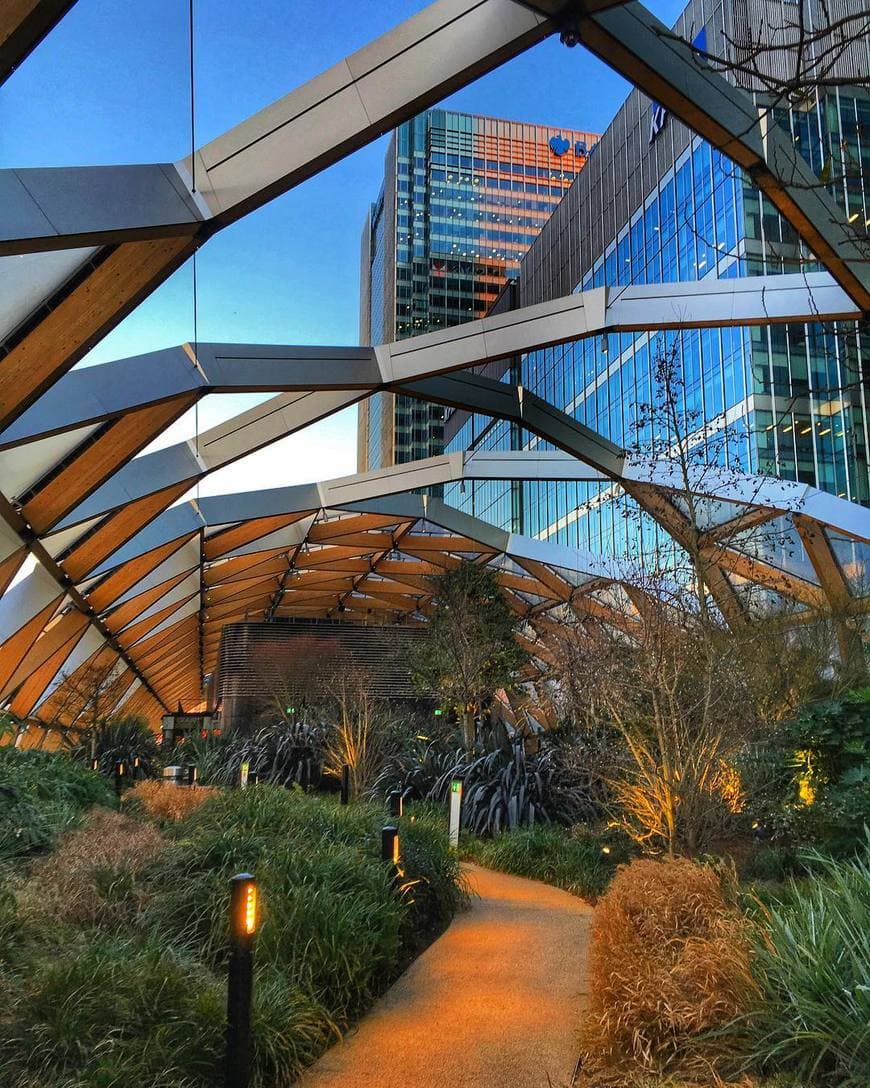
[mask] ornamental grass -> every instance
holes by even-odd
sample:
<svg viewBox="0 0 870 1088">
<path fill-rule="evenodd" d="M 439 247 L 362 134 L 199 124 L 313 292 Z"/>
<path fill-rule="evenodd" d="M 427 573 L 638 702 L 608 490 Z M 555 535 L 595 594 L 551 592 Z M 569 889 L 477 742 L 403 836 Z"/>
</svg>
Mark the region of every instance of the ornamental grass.
<svg viewBox="0 0 870 1088">
<path fill-rule="evenodd" d="M 158 828 L 113 811 L 95 808 L 87 815 L 82 826 L 63 836 L 52 853 L 35 865 L 29 885 L 28 899 L 35 914 L 73 925 L 116 924 L 128 918 L 138 905 L 136 890 L 141 873 L 167 846 Z"/>
<path fill-rule="evenodd" d="M 606 1067 L 629 1063 L 637 1069 L 691 1075 L 701 1072 L 714 1084 L 726 1049 L 708 1035 L 744 1012 L 758 989 L 750 971 L 749 926 L 732 901 L 727 873 L 681 858 L 668 860 L 639 859 L 621 868 L 595 910 L 590 953 L 590 1014 L 584 1033 L 591 1063 Z"/>
<path fill-rule="evenodd" d="M 125 795 L 125 804 L 139 805 L 148 816 L 161 823 L 174 823 L 186 818 L 217 793 L 216 789 L 212 787 L 185 788 L 155 780 L 142 780 Z"/>
</svg>

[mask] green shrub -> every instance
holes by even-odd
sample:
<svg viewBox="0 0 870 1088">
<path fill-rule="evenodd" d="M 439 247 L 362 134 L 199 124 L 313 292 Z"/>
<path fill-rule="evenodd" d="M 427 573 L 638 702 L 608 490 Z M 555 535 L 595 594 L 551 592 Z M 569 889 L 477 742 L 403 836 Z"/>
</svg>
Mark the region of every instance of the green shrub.
<svg viewBox="0 0 870 1088">
<path fill-rule="evenodd" d="M 72 756 L 89 767 L 95 757 L 100 771 L 104 775 L 113 775 L 116 763 L 123 762 L 130 771 L 138 757 L 140 773 L 147 778 L 156 774 L 160 763 L 160 749 L 155 735 L 146 719 L 133 715 L 128 715 L 103 722 L 97 725 L 91 734 L 85 734 L 81 744 L 72 750 Z"/>
<path fill-rule="evenodd" d="M 0 1044 L 0 1081 L 9 1088 L 28 1088 L 32 1083 L 97 1088 L 126 1084 L 147 1088 L 211 1083 L 219 1067 L 225 1012 L 222 983 L 193 961 L 166 947 L 164 942 L 141 945 L 130 939 L 103 937 L 68 948 L 66 954 L 36 959 L 32 971 L 18 979 L 4 1006 Z"/>
<path fill-rule="evenodd" d="M 172 932 L 180 945 L 199 952 L 215 968 L 224 963 L 228 951 L 227 916 L 230 876 L 247 868 L 257 874 L 265 911 L 258 941 L 264 961 L 284 964 L 289 978 L 344 1020 L 359 1008 L 377 991 L 397 959 L 402 906 L 389 890 L 387 869 L 379 862 L 378 811 L 367 806 L 341 807 L 329 801 L 265 785 L 250 789 L 221 792 L 173 829 L 178 843 L 155 862 L 148 875 L 153 897 L 144 914 L 145 924 L 160 932 Z"/>
<path fill-rule="evenodd" d="M 763 907 L 755 935 L 752 971 L 761 993 L 755 1007 L 736 1024 L 740 1046 L 748 1056 L 748 1063 L 764 1072 L 779 1072 L 795 1076 L 802 1085 L 861 1086 L 866 1088 L 870 1059 L 870 844 L 862 857 L 851 863 L 816 856 L 811 859 L 817 878 L 792 887 L 786 899 Z"/>
<path fill-rule="evenodd" d="M 463 839 L 463 848 L 478 862 L 487 867 L 552 884 L 594 902 L 607 888 L 618 864 L 629 856 L 629 849 L 620 838 L 598 836 L 581 827 L 571 831 L 551 825 L 538 825 L 503 833 L 490 840 Z"/>
<path fill-rule="evenodd" d="M 386 820 L 382 809 L 374 805 L 339 806 L 334 800 L 260 785 L 253 789 L 221 792 L 171 831 L 180 841 L 154 864 L 148 880 L 155 893 L 145 913 L 146 924 L 174 936 L 183 946 L 200 950 L 209 964 L 220 965 L 227 952 L 226 916 L 229 876 L 247 867 L 258 873 L 265 915 L 259 940 L 263 957 L 286 966 L 287 976 L 344 1023 L 371 999 L 395 970 L 402 957 L 419 946 L 421 935 L 429 936 L 442 929 L 460 903 L 458 862 L 449 854 L 445 833 L 437 834 L 430 818 L 404 822 L 401 839 L 405 880 L 413 886 L 403 898 L 392 893 L 387 868 L 380 862 L 380 829 Z"/>
<path fill-rule="evenodd" d="M 386 821 L 382 807 L 371 805 L 340 806 L 334 801 L 276 787 L 260 786 L 246 790 L 217 791 L 196 810 L 161 833 L 151 824 L 113 813 L 93 817 L 29 874 L 0 886 L 0 1079 L 3 1088 L 211 1088 L 221 1077 L 228 929 L 229 876 L 252 868 L 260 885 L 262 918 L 258 933 L 254 1026 L 256 1059 L 255 1088 L 287 1088 L 396 975 L 425 934 L 443 926 L 459 903 L 458 866 L 437 818 L 425 812 L 403 824 L 402 838 L 406 891 L 393 888 L 390 869 L 380 861 L 380 829 Z M 46 896 L 44 881 L 55 875 L 59 894 Z"/>
<path fill-rule="evenodd" d="M 216 827 L 258 837 L 286 837 L 301 838 L 310 849 L 321 842 L 348 845 L 372 842 L 372 850 L 376 852 L 378 832 L 384 821 L 383 809 L 373 804 L 340 805 L 332 798 L 269 786 L 260 785 L 252 788 L 219 791 L 202 806 L 171 830 L 174 837 L 187 840 L 203 835 L 213 838 Z"/>
<path fill-rule="evenodd" d="M 458 854 L 446 848 L 448 830 L 446 817 L 438 807 L 417 803 L 400 823 L 400 844 L 403 870 L 405 874 L 405 900 L 407 912 L 403 920 L 402 937 L 406 952 L 417 951 L 446 928 L 452 918 L 467 902 Z"/>
<path fill-rule="evenodd" d="M 432 801 L 443 805 L 447 801 L 452 780 L 463 779 L 462 828 L 478 836 L 488 837 L 509 829 L 549 822 L 567 824 L 600 816 L 599 798 L 586 783 L 581 785 L 577 772 L 566 758 L 566 738 L 556 733 L 539 735 L 539 752 L 527 755 L 524 736 L 509 734 L 503 725 L 480 728 L 475 753 L 449 746 L 442 740 L 412 743 L 388 763 L 374 784 L 373 794 L 384 797 L 396 789 L 407 798 Z"/>
<path fill-rule="evenodd" d="M 328 1047 L 340 1039 L 339 1028 L 326 1008 L 314 1000 L 286 977 L 282 971 L 271 964 L 258 968 L 256 975 L 256 1000 L 253 1012 L 253 1027 L 255 1058 L 254 1088 L 268 1088 L 294 1084 L 302 1071 Z"/>
<path fill-rule="evenodd" d="M 742 876 L 749 881 L 782 881 L 803 870 L 798 853 L 794 848 L 779 846 L 764 846 L 749 856 L 743 868 Z"/>
<path fill-rule="evenodd" d="M 798 844 L 814 844 L 827 853 L 846 856 L 860 849 L 864 825 L 870 826 L 870 689 L 860 689 L 836 698 L 808 704 L 790 721 L 784 723 L 764 744 L 750 751 L 741 770 L 745 790 L 751 801 L 753 815 L 759 817 L 776 837 Z"/>
<path fill-rule="evenodd" d="M 61 832 L 75 825 L 84 811 L 94 805 L 114 806 L 113 794 L 100 776 L 73 762 L 64 754 L 0 747 L 0 862 L 20 861 L 48 849 Z"/>
</svg>

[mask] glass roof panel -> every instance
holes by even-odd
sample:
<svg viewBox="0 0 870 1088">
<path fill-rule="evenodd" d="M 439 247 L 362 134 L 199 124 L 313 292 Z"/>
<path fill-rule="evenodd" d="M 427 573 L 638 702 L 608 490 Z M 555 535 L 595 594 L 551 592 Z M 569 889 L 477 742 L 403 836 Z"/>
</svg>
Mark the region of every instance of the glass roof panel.
<svg viewBox="0 0 870 1088">
<path fill-rule="evenodd" d="M 870 596 L 870 543 L 859 542 L 827 531 L 827 537 L 852 595 L 858 597 Z"/>
<path fill-rule="evenodd" d="M 771 521 L 736 534 L 724 542 L 728 547 L 751 556 L 812 583 L 818 584 L 817 577 L 801 540 L 790 519 L 785 516 L 779 516 Z"/>
<path fill-rule="evenodd" d="M 706 531 L 719 526 L 752 510 L 752 506 L 748 504 L 710 498 L 696 495 L 694 499 L 694 516 L 699 529 Z M 689 504 L 684 494 L 666 492 L 667 497 L 685 516 L 689 517 Z"/>
</svg>

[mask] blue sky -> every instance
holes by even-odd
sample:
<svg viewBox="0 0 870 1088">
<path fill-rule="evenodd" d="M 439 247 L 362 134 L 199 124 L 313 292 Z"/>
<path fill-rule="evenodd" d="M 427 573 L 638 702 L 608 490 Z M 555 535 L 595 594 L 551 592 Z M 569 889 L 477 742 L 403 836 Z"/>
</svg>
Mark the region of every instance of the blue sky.
<svg viewBox="0 0 870 1088">
<path fill-rule="evenodd" d="M 107 164 L 176 160 L 190 151 L 187 0 L 79 0 L 68 15 L 0 91 L 0 167 Z M 386 139 L 381 139 L 212 238 L 197 256 L 197 329 L 202 340 L 353 344 L 357 342 L 360 233 L 367 205 L 379 190 Z M 420 9 L 423 0 L 195 0 L 196 140 L 203 144 Z M 630 89 L 627 83 L 580 47 L 569 51 L 553 38 L 447 99 L 452 108 L 602 132 Z M 306 481 L 355 471 L 355 408 L 215 474 L 202 490 L 203 494 Z M 101 362 L 192 339 L 194 307 L 190 261 L 93 350 L 86 362 Z M 210 397 L 200 407 L 201 429 L 251 404 L 252 398 Z M 668 25 L 675 20 L 683 4 L 659 0 L 648 5 Z M 193 417 L 185 417 L 159 444 L 190 436 Z"/>
</svg>

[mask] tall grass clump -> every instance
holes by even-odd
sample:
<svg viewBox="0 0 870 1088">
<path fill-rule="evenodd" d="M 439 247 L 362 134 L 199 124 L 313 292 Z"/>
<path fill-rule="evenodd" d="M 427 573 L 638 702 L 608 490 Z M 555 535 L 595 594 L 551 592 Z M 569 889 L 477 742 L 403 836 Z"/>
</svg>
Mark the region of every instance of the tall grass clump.
<svg viewBox="0 0 870 1088">
<path fill-rule="evenodd" d="M 159 772 L 161 752 L 155 734 L 145 718 L 134 715 L 127 715 L 107 720 L 94 726 L 71 751 L 72 757 L 90 766 L 95 759 L 100 772 L 107 776 L 113 774 L 116 763 L 122 762 L 131 768 L 137 758 L 142 772 L 147 777 Z"/>
<path fill-rule="evenodd" d="M 585 1034 L 592 1060 L 608 1066 L 630 1058 L 636 1068 L 659 1072 L 710 1072 L 723 1062 L 726 1048 L 706 1037 L 744 1011 L 756 987 L 751 974 L 748 925 L 733 903 L 726 877 L 715 869 L 684 859 L 663 860 L 638 859 L 620 869 L 594 912 L 590 957 L 591 1007 Z"/>
<path fill-rule="evenodd" d="M 248 790 L 222 791 L 170 830 L 176 843 L 155 862 L 149 877 L 156 892 L 145 912 L 145 922 L 158 931 L 170 931 L 184 947 L 195 948 L 216 968 L 225 962 L 227 951 L 226 917 L 229 876 L 245 867 L 255 871 L 260 883 L 264 914 L 259 943 L 261 959 L 281 965 L 286 977 L 327 1010 L 336 1023 L 346 1025 L 380 991 L 415 944 L 419 933 L 439 931 L 459 905 L 457 862 L 450 857 L 444 836 L 439 841 L 425 821 L 409 823 L 403 834 L 403 864 L 412 895 L 395 895 L 379 853 L 383 810 L 374 805 L 339 806 L 335 801 L 267 785 Z"/>
<path fill-rule="evenodd" d="M 810 854 L 815 880 L 792 884 L 783 902 L 763 905 L 753 939 L 752 971 L 758 996 L 750 1011 L 735 1024 L 740 1048 L 746 1051 L 748 1064 L 763 1072 L 791 1074 L 802 1086 L 828 1085 L 838 1088 L 865 1088 L 870 1080 L 870 843 L 862 856 L 851 863 Z"/>
<path fill-rule="evenodd" d="M 400 841 L 404 878 L 402 895 L 406 911 L 402 925 L 402 941 L 405 954 L 410 955 L 424 947 L 444 930 L 454 915 L 465 906 L 468 898 L 461 870 L 460 857 L 444 847 L 447 841 L 447 822 L 442 808 L 428 804 L 415 804 L 407 816 L 400 821 Z"/>
<path fill-rule="evenodd" d="M 85 816 L 82 826 L 65 833 L 52 853 L 35 864 L 28 887 L 33 914 L 57 922 L 86 926 L 101 924 L 109 926 L 131 921 L 139 907 L 143 892 L 139 879 L 145 869 L 166 847 L 166 841 L 156 828 L 113 811 L 95 808 Z"/>
<path fill-rule="evenodd" d="M 124 795 L 124 810 L 139 808 L 147 815 L 159 823 L 176 822 L 186 817 L 216 793 L 215 789 L 210 787 L 184 788 L 158 780 L 148 779 L 139 782 Z"/>
<path fill-rule="evenodd" d="M 0 1017 L 0 1082 L 7 1088 L 68 1088 L 105 1088 L 129 1084 L 142 1088 L 164 1088 L 206 1084 L 219 1066 L 222 1050 L 225 1002 L 221 980 L 207 972 L 195 960 L 179 954 L 163 941 L 142 942 L 118 935 L 82 943 L 77 949 L 34 959 L 30 971 L 4 987 L 4 1007 Z"/>
<path fill-rule="evenodd" d="M 552 884 L 593 902 L 604 892 L 612 879 L 618 863 L 628 858 L 626 847 L 578 828 L 573 831 L 553 825 L 536 825 L 505 832 L 489 840 L 464 839 L 464 845 L 471 857 L 486 867 Z"/>
<path fill-rule="evenodd" d="M 76 824 L 86 810 L 95 805 L 113 806 L 115 802 L 110 789 L 101 776 L 73 762 L 64 754 L 2 747 L 0 751 L 0 863 L 24 861 L 50 848 L 59 834 Z"/>
</svg>

